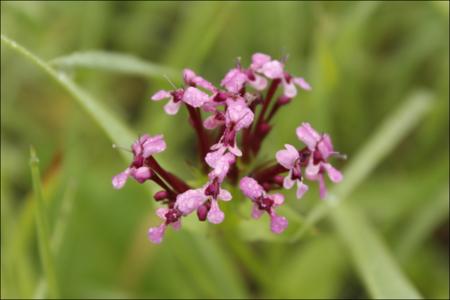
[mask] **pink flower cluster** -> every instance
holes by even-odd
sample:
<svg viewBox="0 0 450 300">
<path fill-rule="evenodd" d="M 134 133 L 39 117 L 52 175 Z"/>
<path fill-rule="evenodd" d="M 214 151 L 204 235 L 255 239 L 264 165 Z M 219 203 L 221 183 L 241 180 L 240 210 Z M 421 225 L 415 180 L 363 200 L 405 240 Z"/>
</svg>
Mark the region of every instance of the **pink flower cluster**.
<svg viewBox="0 0 450 300">
<path fill-rule="evenodd" d="M 284 62 L 276 60 L 265 54 L 257 53 L 252 56 L 252 62 L 248 68 L 243 68 L 240 62 L 226 74 L 219 88 L 187 68 L 183 73 L 184 87 L 171 90 L 161 90 L 155 93 L 151 99 L 157 101 L 168 99 L 164 109 L 168 115 L 175 115 L 184 104 L 189 114 L 190 123 L 197 134 L 200 160 L 208 179 L 203 186 L 196 188 L 191 187 L 183 180 L 163 168 L 153 156 L 167 149 L 162 135 L 153 136 L 143 135 L 131 147 L 134 158 L 130 166 L 124 171 L 113 177 L 112 184 L 117 189 L 122 188 L 129 177 L 134 178 L 137 182 L 142 183 L 148 180 L 157 184 L 163 189 L 154 194 L 154 200 L 164 203 L 165 207 L 157 209 L 156 214 L 163 221 L 159 226 L 150 228 L 148 234 L 151 242 L 160 243 L 168 226 L 179 230 L 182 218 L 195 212 L 199 220 L 217 224 L 222 222 L 225 216 L 219 205 L 219 201 L 231 201 L 232 195 L 225 187 L 229 185 L 238 185 L 243 194 L 253 202 L 251 216 L 256 219 L 267 213 L 270 219 L 270 227 L 273 233 L 281 233 L 288 225 L 288 220 L 276 213 L 276 208 L 284 204 L 284 195 L 269 192 L 280 188 L 291 189 L 296 183 L 297 187 L 296 197 L 300 199 L 308 189 L 305 180 L 318 181 L 320 189 L 320 196 L 325 198 L 326 192 L 324 174 L 327 174 L 331 181 L 338 182 L 342 180 L 342 174 L 327 161 L 334 156 L 343 157 L 333 149 L 330 137 L 326 134 L 321 134 L 314 130 L 309 123 L 302 123 L 297 129 L 297 138 L 307 146 L 298 149 L 287 143 L 284 150 L 277 151 L 273 165 L 261 165 L 249 171 L 239 180 L 241 173 L 250 166 L 250 162 L 257 157 L 263 141 L 272 128 L 272 118 L 280 108 L 288 104 L 297 94 L 297 89 L 310 90 L 310 86 L 302 77 L 295 77 L 285 71 Z M 274 102 L 278 87 L 283 87 Z"/>
</svg>

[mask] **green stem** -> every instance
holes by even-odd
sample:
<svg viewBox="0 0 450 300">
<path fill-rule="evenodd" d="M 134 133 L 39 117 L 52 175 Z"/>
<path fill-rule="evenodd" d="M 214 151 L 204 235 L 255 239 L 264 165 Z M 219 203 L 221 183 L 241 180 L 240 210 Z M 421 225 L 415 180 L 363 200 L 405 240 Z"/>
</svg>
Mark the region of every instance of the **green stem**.
<svg viewBox="0 0 450 300">
<path fill-rule="evenodd" d="M 43 196 L 37 157 L 34 148 L 30 147 L 30 163 L 33 187 L 35 198 L 37 203 L 35 213 L 37 229 L 39 251 L 41 262 L 43 266 L 48 288 L 48 296 L 51 298 L 59 298 L 59 295 L 53 256 L 50 246 L 49 232 L 48 227 L 46 213 L 46 209 Z"/>
</svg>

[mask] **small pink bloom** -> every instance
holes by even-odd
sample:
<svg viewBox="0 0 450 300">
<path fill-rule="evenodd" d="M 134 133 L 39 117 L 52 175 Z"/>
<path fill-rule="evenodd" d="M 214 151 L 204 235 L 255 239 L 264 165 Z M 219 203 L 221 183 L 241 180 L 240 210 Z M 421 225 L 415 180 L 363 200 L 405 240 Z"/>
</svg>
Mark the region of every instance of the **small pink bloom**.
<svg viewBox="0 0 450 300">
<path fill-rule="evenodd" d="M 114 188 L 117 189 L 121 189 L 125 184 L 128 178 L 129 174 L 129 168 L 128 168 L 123 172 L 122 172 L 117 175 L 113 177 L 112 182 Z"/>
<path fill-rule="evenodd" d="M 301 170 L 301 166 L 302 162 L 300 154 L 298 150 L 291 145 L 287 144 L 285 146 L 286 150 L 281 150 L 276 153 L 276 158 L 279 164 L 280 164 L 285 168 L 289 170 L 288 175 L 284 178 L 283 182 L 283 186 L 285 189 L 289 189 L 293 187 L 296 182 L 297 184 L 297 190 L 296 195 L 299 200 L 308 189 L 308 186 L 303 182 L 303 178 Z"/>
<path fill-rule="evenodd" d="M 208 129 L 214 129 L 221 125 L 225 124 L 225 116 L 223 112 L 219 111 L 217 111 L 212 115 L 205 119 L 203 123 L 203 126 Z"/>
<path fill-rule="evenodd" d="M 302 125 L 296 129 L 296 132 L 299 139 L 308 146 L 308 148 L 312 151 L 314 150 L 318 142 L 320 141 L 321 137 L 311 126 L 309 123 L 302 123 Z"/>
<path fill-rule="evenodd" d="M 220 182 L 222 182 L 226 176 L 229 170 L 231 164 L 235 163 L 235 156 L 230 153 L 224 153 L 224 149 L 220 149 L 214 152 L 210 152 L 206 155 L 205 160 L 208 165 L 215 169 L 209 175 L 213 177 L 218 177 Z"/>
<path fill-rule="evenodd" d="M 224 214 L 220 209 L 216 200 L 213 199 L 211 202 L 211 207 L 207 215 L 207 218 L 210 223 L 217 224 L 221 223 L 224 219 Z"/>
<path fill-rule="evenodd" d="M 209 92 L 215 93 L 218 89 L 212 84 L 208 81 L 206 80 L 202 77 L 195 74 L 195 72 L 189 69 L 184 69 L 183 73 L 183 77 L 184 81 L 187 85 L 195 87 L 198 86 L 205 89 L 211 91 Z"/>
<path fill-rule="evenodd" d="M 183 96 L 182 101 L 191 106 L 196 108 L 200 107 L 205 103 L 209 101 L 209 96 L 205 93 L 196 88 L 192 87 L 188 87 L 185 91 Z"/>
<path fill-rule="evenodd" d="M 245 85 L 247 83 L 248 79 L 247 75 L 242 70 L 238 68 L 234 68 L 229 71 L 221 82 L 221 86 L 222 86 L 228 91 L 232 93 L 239 93 Z"/>
<path fill-rule="evenodd" d="M 284 65 L 280 62 L 276 60 L 272 60 L 272 61 L 265 63 L 259 70 L 260 72 L 270 79 L 278 79 L 283 77 L 284 71 Z"/>
<path fill-rule="evenodd" d="M 181 212 L 176 209 L 162 208 L 156 209 L 156 214 L 159 218 L 163 220 L 163 223 L 158 226 L 150 228 L 148 232 L 148 236 L 151 242 L 158 244 L 162 242 L 167 227 L 170 223 L 174 229 L 177 230 L 181 227 L 181 221 L 180 219 L 182 215 Z"/>
<path fill-rule="evenodd" d="M 187 215 L 198 209 L 198 207 L 202 205 L 208 198 L 204 193 L 204 188 L 199 188 L 201 189 L 194 189 L 188 190 L 185 192 L 177 196 L 176 205 L 176 206 L 183 214 Z"/>
<path fill-rule="evenodd" d="M 252 62 L 250 68 L 256 71 L 256 70 L 260 69 L 263 65 L 271 61 L 271 57 L 268 55 L 261 53 L 254 53 L 252 57 Z"/>
</svg>

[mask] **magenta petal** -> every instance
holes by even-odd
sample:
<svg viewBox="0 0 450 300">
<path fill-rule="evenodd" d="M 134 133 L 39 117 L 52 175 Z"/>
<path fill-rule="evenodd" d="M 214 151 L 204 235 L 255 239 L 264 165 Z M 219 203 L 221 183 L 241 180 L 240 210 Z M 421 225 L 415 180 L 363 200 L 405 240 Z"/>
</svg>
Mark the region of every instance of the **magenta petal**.
<svg viewBox="0 0 450 300">
<path fill-rule="evenodd" d="M 223 124 L 224 124 L 224 120 L 216 118 L 216 114 L 210 116 L 203 121 L 203 126 L 208 129 L 214 129 Z"/>
<path fill-rule="evenodd" d="M 261 53 L 254 53 L 252 57 L 252 62 L 250 68 L 254 70 L 257 70 L 261 68 L 264 64 L 268 63 L 271 59 L 272 58 L 268 55 Z"/>
<path fill-rule="evenodd" d="M 309 189 L 307 185 L 302 181 L 298 181 L 297 184 L 297 188 L 296 195 L 297 199 L 301 199 L 303 196 L 308 190 Z"/>
<path fill-rule="evenodd" d="M 194 87 L 188 87 L 185 91 L 183 95 L 183 102 L 184 102 L 193 107 L 201 107 L 205 102 L 209 101 L 209 96 L 205 93 Z"/>
<path fill-rule="evenodd" d="M 157 92 L 150 98 L 155 101 L 159 101 L 168 98 L 172 98 L 172 94 L 171 96 L 170 92 L 163 90 L 161 90 Z"/>
<path fill-rule="evenodd" d="M 156 214 L 160 219 L 165 221 L 166 219 L 165 215 L 166 215 L 169 210 L 168 208 L 163 207 L 156 209 Z"/>
<path fill-rule="evenodd" d="M 166 226 L 164 223 L 159 226 L 150 228 L 148 232 L 148 236 L 151 242 L 157 244 L 161 243 L 165 232 Z"/>
<path fill-rule="evenodd" d="M 325 198 L 327 194 L 327 190 L 326 188 L 324 179 L 322 174 L 318 174 L 318 176 L 317 178 L 319 182 L 319 190 L 320 198 Z"/>
<path fill-rule="evenodd" d="M 285 144 L 285 146 L 286 150 L 280 150 L 276 152 L 276 158 L 277 162 L 287 169 L 291 169 L 294 165 L 296 160 L 299 158 L 299 154 L 296 148 L 293 146 L 289 144 Z"/>
<path fill-rule="evenodd" d="M 325 169 L 326 170 L 331 181 L 337 183 L 341 181 L 342 181 L 343 177 L 342 173 L 333 167 L 331 164 L 327 163 L 323 163 L 322 165 Z"/>
<path fill-rule="evenodd" d="M 179 102 L 175 102 L 172 100 L 170 100 L 164 107 L 165 112 L 170 115 L 174 115 L 178 112 L 181 105 L 181 101 Z"/>
<path fill-rule="evenodd" d="M 276 60 L 274 60 L 267 63 L 266 63 L 262 66 L 261 71 L 265 76 L 271 79 L 283 78 L 284 67 L 282 63 Z"/>
<path fill-rule="evenodd" d="M 230 102 L 227 109 L 226 114 L 226 124 L 231 124 L 231 123 L 235 124 L 235 130 L 238 131 L 251 125 L 254 119 L 254 115 L 252 111 L 247 106 L 243 100 L 239 101 Z"/>
<path fill-rule="evenodd" d="M 259 219 L 262 215 L 264 212 L 264 211 L 259 209 L 257 204 L 255 203 L 254 203 L 252 208 L 252 212 L 251 215 L 253 219 Z"/>
<path fill-rule="evenodd" d="M 270 216 L 271 220 L 271 231 L 274 233 L 279 234 L 283 232 L 287 227 L 288 226 L 288 222 L 286 218 L 282 216 L 279 216 L 274 213 L 273 212 Z"/>
<path fill-rule="evenodd" d="M 207 215 L 207 218 L 210 223 L 217 224 L 221 223 L 224 219 L 224 214 L 220 209 L 218 205 L 217 201 L 213 200 L 211 202 L 211 207 Z"/>
<path fill-rule="evenodd" d="M 249 84 L 255 89 L 259 91 L 264 90 L 267 86 L 267 80 L 263 77 L 256 74 L 254 75 L 256 80 L 249 81 Z"/>
<path fill-rule="evenodd" d="M 181 219 L 178 220 L 172 223 L 171 224 L 174 230 L 178 231 L 181 227 Z"/>
<path fill-rule="evenodd" d="M 223 201 L 230 201 L 232 198 L 232 196 L 230 192 L 224 189 L 220 189 L 219 193 L 218 198 Z"/>
<path fill-rule="evenodd" d="M 178 195 L 176 201 L 175 205 L 182 213 L 186 215 L 189 214 L 195 210 L 207 200 L 207 198 L 203 191 L 203 189 L 190 189 L 192 190 L 188 190 L 183 193 Z"/>
<path fill-rule="evenodd" d="M 284 198 L 283 194 L 278 193 L 274 193 L 276 194 L 271 195 L 272 200 L 274 201 L 274 205 L 275 207 L 278 206 L 282 205 L 284 202 Z"/>
<path fill-rule="evenodd" d="M 321 136 L 313 129 L 309 123 L 302 123 L 302 125 L 296 129 L 296 133 L 299 139 L 308 146 L 308 148 L 312 151 L 315 149 L 316 145 L 321 138 Z"/>
<path fill-rule="evenodd" d="M 221 81 L 221 85 L 227 90 L 232 93 L 239 93 L 240 91 L 244 86 L 248 79 L 246 74 L 244 73 L 239 69 L 235 68 L 236 69 L 231 69 L 225 76 L 223 80 Z"/>
<path fill-rule="evenodd" d="M 128 168 L 125 171 L 118 174 L 112 178 L 112 184 L 115 189 L 121 189 L 125 184 L 128 178 L 130 171 Z"/>
<path fill-rule="evenodd" d="M 151 173 L 150 168 L 149 168 L 145 166 L 137 168 L 132 168 L 131 171 L 130 175 L 137 181 L 140 183 L 142 183 L 150 178 L 152 174 Z"/>
<path fill-rule="evenodd" d="M 298 85 L 298 86 L 304 90 L 308 90 L 308 91 L 312 89 L 310 85 L 305 79 L 301 77 L 298 77 L 293 79 L 293 82 Z"/>
<path fill-rule="evenodd" d="M 245 177 L 240 180 L 240 185 L 239 183 L 240 188 L 244 195 L 250 198 L 251 199 L 255 199 L 259 197 L 263 194 L 264 190 L 263 189 L 258 183 L 256 180 L 250 177 Z"/>
<path fill-rule="evenodd" d="M 288 175 L 284 177 L 283 182 L 283 188 L 287 189 L 291 189 L 295 183 L 295 180 L 292 180 L 291 177 L 291 170 Z"/>
<path fill-rule="evenodd" d="M 283 79 L 284 95 L 285 96 L 289 98 L 294 98 L 297 94 L 297 90 L 293 82 L 288 83 L 284 80 Z"/>
<path fill-rule="evenodd" d="M 159 153 L 165 150 L 166 148 L 166 144 L 163 135 L 155 135 L 157 136 L 150 137 L 142 144 L 143 152 L 142 154 L 144 158 L 146 158 L 154 154 Z"/>
<path fill-rule="evenodd" d="M 323 159 L 327 159 L 331 154 L 335 153 L 333 147 L 331 140 L 331 139 L 328 134 L 324 134 L 321 141 L 317 144 L 317 147 L 320 152 Z"/>
</svg>

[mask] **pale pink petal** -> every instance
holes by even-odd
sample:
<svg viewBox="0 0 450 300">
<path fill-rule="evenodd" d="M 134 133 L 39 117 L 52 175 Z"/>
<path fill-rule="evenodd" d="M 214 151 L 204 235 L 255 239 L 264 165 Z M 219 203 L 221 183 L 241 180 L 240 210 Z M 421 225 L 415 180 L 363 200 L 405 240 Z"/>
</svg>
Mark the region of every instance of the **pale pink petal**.
<svg viewBox="0 0 450 300">
<path fill-rule="evenodd" d="M 291 189 L 295 183 L 295 180 L 292 180 L 291 177 L 291 170 L 288 175 L 284 177 L 283 182 L 283 187 L 286 189 Z"/>
<path fill-rule="evenodd" d="M 298 180 L 297 183 L 297 188 L 296 195 L 297 199 L 301 199 L 303 196 L 308 190 L 309 189 L 307 185 L 302 181 Z"/>
<path fill-rule="evenodd" d="M 151 179 L 150 178 L 152 174 L 150 168 L 143 166 L 144 167 L 134 168 L 130 169 L 130 174 L 134 179 L 140 183 L 142 183 L 149 179 Z"/>
<path fill-rule="evenodd" d="M 283 204 L 284 202 L 284 197 L 283 195 L 279 193 L 274 193 L 276 194 L 271 195 L 271 197 L 274 202 L 274 206 L 279 206 Z"/>
<path fill-rule="evenodd" d="M 296 133 L 299 139 L 308 146 L 308 147 L 312 152 L 315 148 L 317 143 L 321 138 L 321 136 L 313 129 L 309 123 L 302 123 L 302 125 L 296 129 Z"/>
<path fill-rule="evenodd" d="M 172 223 L 171 224 L 174 230 L 178 231 L 181 227 L 181 219 L 178 220 Z"/>
<path fill-rule="evenodd" d="M 298 86 L 304 90 L 308 90 L 308 91 L 312 89 L 310 85 L 304 78 L 300 77 L 297 77 L 292 79 L 294 83 L 298 85 Z"/>
<path fill-rule="evenodd" d="M 112 184 L 115 189 L 121 189 L 125 184 L 127 180 L 130 173 L 130 169 L 128 167 L 125 171 L 118 174 L 112 178 Z"/>
<path fill-rule="evenodd" d="M 236 142 L 235 141 L 235 146 L 231 147 L 228 147 L 228 150 L 234 155 L 238 157 L 242 156 L 242 151 L 236 146 Z"/>
<path fill-rule="evenodd" d="M 159 153 L 165 150 L 166 148 L 166 144 L 163 135 L 155 135 L 157 136 L 149 137 L 142 145 L 143 149 L 143 153 L 142 154 L 144 158 L 146 158 L 154 154 Z"/>
<path fill-rule="evenodd" d="M 219 150 L 211 152 L 208 152 L 206 156 L 205 157 L 205 161 L 209 166 L 214 168 L 219 161 L 224 155 L 226 149 L 224 148 L 220 148 Z"/>
<path fill-rule="evenodd" d="M 331 181 L 337 183 L 341 181 L 342 181 L 343 177 L 342 173 L 333 167 L 331 164 L 327 163 L 322 163 L 322 165 L 325 169 L 326 170 Z"/>
<path fill-rule="evenodd" d="M 221 125 L 223 125 L 225 122 L 224 117 L 219 119 L 216 114 L 214 114 L 210 116 L 203 121 L 203 126 L 208 129 L 214 129 Z"/>
<path fill-rule="evenodd" d="M 232 198 L 232 196 L 230 192 L 224 189 L 220 189 L 218 196 L 219 199 L 223 201 L 230 201 Z"/>
<path fill-rule="evenodd" d="M 291 169 L 294 165 L 296 160 L 299 158 L 299 154 L 296 148 L 293 146 L 289 144 L 285 144 L 285 146 L 286 150 L 280 150 L 276 152 L 276 158 L 277 162 L 287 169 Z"/>
<path fill-rule="evenodd" d="M 272 58 L 268 55 L 261 53 L 256 53 L 252 55 L 252 62 L 250 68 L 254 70 L 257 70 L 261 68 L 264 64 L 268 63 L 271 59 Z"/>
<path fill-rule="evenodd" d="M 183 79 L 185 83 L 185 84 L 190 85 L 193 83 L 193 79 L 197 76 L 193 70 L 187 68 L 183 70 Z"/>
<path fill-rule="evenodd" d="M 150 98 L 154 101 L 159 101 L 168 98 L 172 98 L 172 94 L 171 96 L 170 92 L 163 90 L 161 90 L 157 92 Z"/>
<path fill-rule="evenodd" d="M 185 91 L 182 98 L 183 102 L 184 102 L 193 107 L 201 107 L 205 102 L 209 101 L 209 95 L 205 93 L 194 87 L 188 87 Z"/>
<path fill-rule="evenodd" d="M 262 215 L 264 212 L 264 211 L 259 209 L 258 205 L 255 202 L 252 207 L 252 210 L 251 215 L 253 219 L 259 219 Z"/>
<path fill-rule="evenodd" d="M 241 101 L 230 101 L 226 113 L 226 124 L 234 123 L 236 131 L 238 131 L 246 127 L 250 126 L 253 121 L 254 117 L 253 113 L 247 106 L 244 100 Z"/>
<path fill-rule="evenodd" d="M 271 231 L 274 233 L 279 234 L 283 232 L 287 227 L 288 226 L 288 222 L 286 218 L 282 216 L 279 216 L 274 213 L 273 212 L 270 216 L 271 220 Z"/>
<path fill-rule="evenodd" d="M 274 60 L 264 64 L 261 68 L 260 72 L 264 74 L 267 78 L 273 79 L 282 78 L 283 76 L 283 71 L 284 67 L 282 63 L 276 60 Z"/>
<path fill-rule="evenodd" d="M 240 69 L 234 68 L 229 71 L 221 82 L 221 86 L 222 86 L 227 90 L 232 93 L 239 93 L 240 91 L 244 86 L 248 79 L 246 74 L 241 71 Z"/>
<path fill-rule="evenodd" d="M 326 188 L 324 179 L 322 174 L 318 174 L 317 179 L 319 182 L 319 190 L 320 198 L 325 198 L 327 194 L 327 190 Z"/>
<path fill-rule="evenodd" d="M 319 173 L 320 169 L 320 164 L 314 165 L 314 162 L 312 157 L 311 157 L 305 170 L 306 175 L 308 178 L 312 178 L 316 176 Z"/>
<path fill-rule="evenodd" d="M 289 98 L 294 98 L 297 94 L 297 90 L 293 82 L 288 83 L 286 80 L 283 80 L 282 83 L 283 83 L 284 93 L 283 92 L 284 96 L 285 96 Z"/>
<path fill-rule="evenodd" d="M 240 188 L 243 193 L 243 194 L 251 199 L 255 199 L 259 197 L 263 194 L 264 191 L 262 187 L 258 183 L 256 180 L 250 177 L 245 177 L 240 180 L 240 185 L 239 183 Z"/>
<path fill-rule="evenodd" d="M 184 81 L 187 85 L 194 86 L 198 86 L 208 90 L 214 93 L 217 89 L 209 82 L 202 77 L 195 74 L 195 72 L 189 69 L 184 69 L 183 73 L 183 77 Z"/>
<path fill-rule="evenodd" d="M 317 144 L 317 147 L 321 154 L 322 158 L 326 160 L 331 154 L 335 153 L 333 147 L 331 140 L 331 139 L 328 134 L 324 134 L 321 141 Z"/>
<path fill-rule="evenodd" d="M 148 232 L 148 236 L 151 242 L 157 244 L 161 243 L 165 232 L 166 226 L 164 223 L 159 226 L 150 228 Z"/>
<path fill-rule="evenodd" d="M 265 89 L 267 86 L 267 79 L 266 79 L 263 77 L 256 74 L 254 75 L 255 79 L 251 81 L 249 81 L 249 84 L 255 89 L 260 91 Z"/>
<path fill-rule="evenodd" d="M 211 207 L 207 215 L 207 218 L 210 223 L 217 224 L 221 223 L 224 219 L 224 214 L 220 209 L 218 205 L 217 201 L 213 200 L 211 202 Z"/>
<path fill-rule="evenodd" d="M 169 210 L 168 208 L 163 207 L 156 209 L 156 215 L 161 219 L 165 221 L 166 220 L 166 216 L 165 216 Z"/>
<path fill-rule="evenodd" d="M 170 100 L 164 107 L 165 112 L 170 115 L 174 115 L 178 112 L 181 105 L 181 101 L 177 102 L 175 102 L 172 100 Z"/>
<path fill-rule="evenodd" d="M 188 190 L 183 193 L 178 195 L 176 201 L 175 205 L 182 213 L 186 215 L 189 214 L 195 210 L 207 200 L 207 198 L 205 194 L 204 193 L 203 189 L 190 189 L 192 190 Z"/>
</svg>

